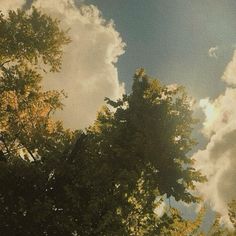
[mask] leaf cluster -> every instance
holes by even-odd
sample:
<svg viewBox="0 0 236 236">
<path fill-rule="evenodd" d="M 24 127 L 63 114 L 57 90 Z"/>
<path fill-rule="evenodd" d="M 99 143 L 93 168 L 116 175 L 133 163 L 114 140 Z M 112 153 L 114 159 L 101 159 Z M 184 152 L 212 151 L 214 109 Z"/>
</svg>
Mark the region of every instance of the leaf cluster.
<svg viewBox="0 0 236 236">
<path fill-rule="evenodd" d="M 48 64 L 51 71 L 59 71 L 61 66 L 62 52 L 62 45 L 65 45 L 71 41 L 66 35 L 64 31 L 60 30 L 58 20 L 54 20 L 50 17 L 33 8 L 30 14 L 18 9 L 17 12 L 13 11 L 9 11 L 8 17 L 5 17 L 2 13 L 0 16 L 0 60 L 3 64 L 7 61 L 12 62 L 25 63 L 29 63 L 32 65 L 39 66 L 40 59 L 44 65 Z"/>
</svg>

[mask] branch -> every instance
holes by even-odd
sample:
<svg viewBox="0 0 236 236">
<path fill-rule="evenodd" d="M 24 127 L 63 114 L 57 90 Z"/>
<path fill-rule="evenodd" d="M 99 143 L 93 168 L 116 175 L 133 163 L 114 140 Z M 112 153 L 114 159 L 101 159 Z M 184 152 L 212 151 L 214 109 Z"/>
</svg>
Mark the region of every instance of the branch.
<svg viewBox="0 0 236 236">
<path fill-rule="evenodd" d="M 85 137 L 86 139 L 86 134 L 82 133 L 83 134 L 80 134 L 76 141 L 76 142 L 69 156 L 70 157 L 68 158 L 73 160 L 77 153 L 81 150 L 82 150 L 82 148 L 84 143 Z"/>
<path fill-rule="evenodd" d="M 32 152 L 27 148 L 24 146 L 29 154 L 30 154 L 31 158 L 35 161 L 36 161 L 36 159 Z"/>
<path fill-rule="evenodd" d="M 5 64 L 10 62 L 12 60 L 8 60 L 6 61 L 1 64 L 0 63 L 0 67 L 6 69 L 4 66 Z"/>
<path fill-rule="evenodd" d="M 0 134 L 0 140 L 3 144 L 5 148 L 8 155 L 10 155 L 10 150 L 7 145 L 6 141 L 4 139 L 2 134 Z"/>
<path fill-rule="evenodd" d="M 11 76 L 11 72 L 10 74 L 9 69 L 8 69 L 3 65 L 9 62 L 11 61 L 7 61 L 5 62 L 1 64 L 0 63 L 0 67 L 5 74 L 6 74 L 7 78 L 11 79 L 10 78 Z"/>
</svg>

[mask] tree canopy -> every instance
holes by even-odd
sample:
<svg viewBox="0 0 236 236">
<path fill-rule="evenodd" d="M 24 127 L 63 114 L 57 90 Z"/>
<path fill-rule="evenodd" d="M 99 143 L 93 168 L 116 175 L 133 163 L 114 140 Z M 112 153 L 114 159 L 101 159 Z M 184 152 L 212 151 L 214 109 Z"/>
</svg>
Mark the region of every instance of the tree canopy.
<svg viewBox="0 0 236 236">
<path fill-rule="evenodd" d="M 156 235 L 160 223 L 154 211 L 157 206 L 156 197 L 166 195 L 167 199 L 171 196 L 178 200 L 190 203 L 198 200 L 187 190 L 194 189 L 194 182 L 205 181 L 204 177 L 192 167 L 192 160 L 186 155 L 194 143 L 190 135 L 194 122 L 189 99 L 183 88 L 179 86 L 173 87 L 161 85 L 159 81 L 150 78 L 143 73 L 138 72 L 134 78 L 132 93 L 117 101 L 113 101 L 107 98 L 107 105 L 98 114 L 97 119 L 93 125 L 87 129 L 85 141 L 86 148 L 80 152 L 79 159 L 82 164 L 81 156 L 85 156 L 85 163 L 92 162 L 93 167 L 89 176 L 89 190 L 93 201 L 89 201 L 86 205 L 92 204 L 92 211 L 99 201 L 101 205 L 93 214 L 97 214 L 95 222 L 101 221 L 105 216 L 105 224 L 109 223 L 111 228 L 114 227 L 114 220 L 118 217 L 118 222 L 125 224 L 126 228 L 124 235 Z M 110 206 L 105 212 L 101 213 L 101 206 L 105 207 Z M 87 171 L 85 166 L 80 172 Z M 104 225 L 102 222 L 99 226 Z"/>
<path fill-rule="evenodd" d="M 57 71 L 60 69 L 63 46 L 69 42 L 69 40 L 64 31 L 60 30 L 58 21 L 51 18 L 35 9 L 29 13 L 21 10 L 16 11 L 9 11 L 7 18 L 0 14 L 0 119 L 0 145 L 1 151 L 6 158 L 17 156 L 33 159 L 45 156 L 50 151 L 63 151 L 65 141 L 70 139 L 70 134 L 64 130 L 60 122 L 55 122 L 51 119 L 51 115 L 58 109 L 62 108 L 61 98 L 64 94 L 59 91 L 44 91 L 41 84 L 44 70 Z"/>
<path fill-rule="evenodd" d="M 100 110 L 94 123 L 84 131 L 79 130 L 73 131 L 64 129 L 62 122 L 53 120 L 53 113 L 63 107 L 61 100 L 65 93 L 59 91 L 45 91 L 42 87 L 41 83 L 45 73 L 54 73 L 60 71 L 63 48 L 70 40 L 65 31 L 61 30 L 59 22 L 35 9 L 26 12 L 21 10 L 9 12 L 8 16 L 0 15 L 0 187 L 0 234 L 16 236 L 91 235 L 134 235 L 142 236 L 167 235 L 201 235 L 200 229 L 204 208 L 194 221 L 184 219 L 177 210 L 170 206 L 159 216 L 156 211 L 166 198 L 173 197 L 177 201 L 188 203 L 200 201 L 193 193 L 195 183 L 205 181 L 205 177 L 193 168 L 194 161 L 187 155 L 195 143 L 191 136 L 192 130 L 195 123 L 191 106 L 191 100 L 183 87 L 162 85 L 159 81 L 146 75 L 142 68 L 134 74 L 132 91 L 116 101 L 106 98 L 106 105 Z M 235 219 L 234 211 L 231 211 L 231 220 Z"/>
</svg>

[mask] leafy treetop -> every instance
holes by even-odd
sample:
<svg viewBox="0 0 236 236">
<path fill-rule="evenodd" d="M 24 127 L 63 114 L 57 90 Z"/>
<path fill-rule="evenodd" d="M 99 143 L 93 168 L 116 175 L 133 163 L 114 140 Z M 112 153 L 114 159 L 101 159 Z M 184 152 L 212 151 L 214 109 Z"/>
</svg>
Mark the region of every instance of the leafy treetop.
<svg viewBox="0 0 236 236">
<path fill-rule="evenodd" d="M 40 68 L 46 65 L 49 70 L 54 72 L 60 70 L 63 45 L 67 44 L 69 40 L 64 31 L 59 28 L 59 22 L 33 8 L 29 13 L 21 10 L 14 11 L 10 11 L 6 18 L 2 13 L 0 16 L 0 110 L 0 150 L 6 158 L 16 156 L 35 160 L 43 156 L 45 157 L 49 152 L 53 150 L 58 153 L 65 148 L 65 142 L 70 142 L 72 133 L 65 130 L 60 122 L 56 122 L 51 119 L 51 115 L 58 109 L 62 109 L 61 98 L 64 96 L 62 92 L 56 91 L 44 91 L 41 85 L 42 77 Z"/>
<path fill-rule="evenodd" d="M 7 18 L 2 13 L 0 16 L 0 61 L 2 65 L 7 62 L 29 63 L 30 65 L 41 66 L 41 61 L 45 64 L 49 64 L 51 71 L 59 71 L 61 66 L 62 52 L 62 46 L 70 42 L 70 39 L 66 35 L 64 31 L 60 30 L 58 20 L 54 20 L 50 17 L 33 8 L 29 14 L 22 10 L 10 11 Z"/>
</svg>

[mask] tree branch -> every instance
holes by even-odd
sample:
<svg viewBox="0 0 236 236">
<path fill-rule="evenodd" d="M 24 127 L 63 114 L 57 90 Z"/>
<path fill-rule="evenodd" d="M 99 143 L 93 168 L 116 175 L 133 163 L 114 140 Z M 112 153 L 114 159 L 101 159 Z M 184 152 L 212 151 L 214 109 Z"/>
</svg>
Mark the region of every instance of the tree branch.
<svg viewBox="0 0 236 236">
<path fill-rule="evenodd" d="M 86 139 L 86 134 L 83 133 L 79 135 L 73 148 L 69 156 L 69 159 L 73 160 L 77 153 L 81 150 L 82 150 L 82 148 L 84 143 L 85 137 Z"/>
<path fill-rule="evenodd" d="M 2 134 L 0 134 L 0 140 L 3 144 L 5 148 L 8 155 L 10 155 L 10 153 L 11 153 L 9 148 L 8 148 L 7 144 L 4 139 Z"/>
<path fill-rule="evenodd" d="M 6 69 L 4 66 L 5 64 L 10 62 L 12 60 L 8 60 L 0 64 L 0 67 Z"/>
</svg>

